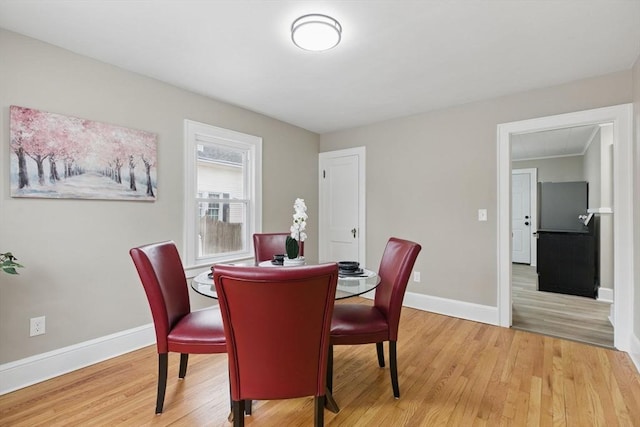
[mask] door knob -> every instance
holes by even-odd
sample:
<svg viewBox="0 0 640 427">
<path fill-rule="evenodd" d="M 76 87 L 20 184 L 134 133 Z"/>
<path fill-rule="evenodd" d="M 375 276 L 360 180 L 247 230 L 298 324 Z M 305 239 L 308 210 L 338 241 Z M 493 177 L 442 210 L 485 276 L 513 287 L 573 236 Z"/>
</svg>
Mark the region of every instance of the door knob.
<svg viewBox="0 0 640 427">
<path fill-rule="evenodd" d="M 529 219 L 529 216 L 527 215 L 526 214 L 525 219 Z"/>
<path fill-rule="evenodd" d="M 352 234 L 355 239 L 356 237 L 356 232 L 357 232 L 356 228 L 353 228 L 351 231 Z"/>
<path fill-rule="evenodd" d="M 528 221 L 524 223 L 526 226 L 529 226 L 529 222 Z"/>
</svg>

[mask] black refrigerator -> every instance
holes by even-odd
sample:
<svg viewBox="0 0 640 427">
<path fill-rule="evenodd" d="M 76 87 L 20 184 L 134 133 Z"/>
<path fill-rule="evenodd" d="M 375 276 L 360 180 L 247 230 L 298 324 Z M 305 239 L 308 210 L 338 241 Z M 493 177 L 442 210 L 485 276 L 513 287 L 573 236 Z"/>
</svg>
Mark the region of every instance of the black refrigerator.
<svg viewBox="0 0 640 427">
<path fill-rule="evenodd" d="M 597 261 L 598 257 L 597 221 L 587 214 L 588 202 L 588 182 L 566 182 L 558 183 L 548 182 L 538 183 L 538 216 L 539 220 L 537 252 L 538 290 L 543 291 L 585 296 L 593 298 L 597 297 L 598 279 Z"/>
</svg>

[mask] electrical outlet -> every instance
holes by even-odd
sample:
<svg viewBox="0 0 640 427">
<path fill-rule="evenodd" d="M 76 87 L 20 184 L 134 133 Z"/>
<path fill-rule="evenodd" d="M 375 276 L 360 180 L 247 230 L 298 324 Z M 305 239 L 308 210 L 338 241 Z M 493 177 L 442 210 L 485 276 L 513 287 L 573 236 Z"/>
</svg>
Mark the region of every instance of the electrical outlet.
<svg viewBox="0 0 640 427">
<path fill-rule="evenodd" d="M 487 209 L 478 209 L 478 221 L 487 221 Z"/>
<path fill-rule="evenodd" d="M 419 272 L 414 272 L 414 276 L 413 281 L 416 282 L 420 282 L 421 280 L 421 273 Z"/>
<path fill-rule="evenodd" d="M 46 327 L 45 320 L 45 316 L 40 316 L 42 317 L 31 318 L 30 321 L 30 336 L 35 336 L 45 334 L 46 329 L 44 328 Z"/>
</svg>

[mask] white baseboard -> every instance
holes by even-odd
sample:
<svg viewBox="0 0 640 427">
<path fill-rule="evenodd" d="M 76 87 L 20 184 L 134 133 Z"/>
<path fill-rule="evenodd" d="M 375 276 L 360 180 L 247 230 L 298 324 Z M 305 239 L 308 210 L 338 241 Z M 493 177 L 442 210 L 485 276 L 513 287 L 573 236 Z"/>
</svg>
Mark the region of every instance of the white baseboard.
<svg viewBox="0 0 640 427">
<path fill-rule="evenodd" d="M 12 362 L 0 365 L 0 395 L 85 367 L 155 343 L 155 333 L 153 323 L 142 326 L 48 352 Z"/>
<path fill-rule="evenodd" d="M 407 292 L 404 299 L 404 306 L 464 319 L 494 325 L 499 325 L 497 307 L 477 304 L 431 296 L 417 293 Z"/>
<path fill-rule="evenodd" d="M 609 288 L 598 287 L 598 296 L 596 300 L 611 303 L 615 302 L 614 301 L 614 293 L 613 289 Z"/>
<path fill-rule="evenodd" d="M 614 323 L 615 315 L 614 304 L 612 303 L 610 307 L 610 312 L 608 318 L 609 321 L 614 328 L 615 328 L 615 321 Z"/>
<path fill-rule="evenodd" d="M 631 334 L 630 343 L 630 349 L 628 353 L 631 359 L 636 367 L 637 371 L 640 372 L 640 339 L 633 334 Z"/>
<path fill-rule="evenodd" d="M 498 311 L 497 307 L 489 306 L 432 296 L 410 292 L 406 292 L 403 302 L 403 306 L 464 319 L 499 326 L 498 317 Z M 375 295 L 375 290 L 361 295 L 361 296 L 369 299 L 373 299 Z"/>
<path fill-rule="evenodd" d="M 464 319 L 499 326 L 498 319 L 498 311 L 497 307 L 487 306 L 455 300 L 421 294 L 410 292 L 406 292 L 403 302 L 403 306 Z M 375 290 L 359 296 L 371 299 L 375 298 Z"/>
</svg>

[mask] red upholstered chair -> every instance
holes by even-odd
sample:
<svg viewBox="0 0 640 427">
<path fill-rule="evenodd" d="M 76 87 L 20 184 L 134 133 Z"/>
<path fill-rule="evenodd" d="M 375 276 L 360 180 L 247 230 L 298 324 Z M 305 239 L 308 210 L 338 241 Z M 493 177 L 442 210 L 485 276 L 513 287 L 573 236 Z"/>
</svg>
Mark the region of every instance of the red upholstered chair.
<svg viewBox="0 0 640 427">
<path fill-rule="evenodd" d="M 214 273 L 214 280 L 222 314 L 227 345 L 233 408 L 234 426 L 244 426 L 243 408 L 245 400 L 263 400 L 315 396 L 315 426 L 323 425 L 329 342 L 329 331 L 338 277 L 337 263 L 319 265 L 289 268 L 247 267 L 217 264 Z"/>
<path fill-rule="evenodd" d="M 272 260 L 274 255 L 279 254 L 285 254 L 286 250 L 285 246 L 287 237 L 291 233 L 255 233 L 253 236 L 255 260 L 256 265 L 263 261 Z"/>
<path fill-rule="evenodd" d="M 399 388 L 398 384 L 396 346 L 401 309 L 407 284 L 416 259 L 421 249 L 419 244 L 409 241 L 396 238 L 390 238 L 384 251 L 378 271 L 381 281 L 375 292 L 374 305 L 354 304 L 339 304 L 335 306 L 331 328 L 331 344 L 329 352 L 327 387 L 332 390 L 333 345 L 349 345 L 375 343 L 377 351 L 379 366 L 384 367 L 383 341 L 389 341 L 390 373 L 394 397 L 399 399 Z"/>
<path fill-rule="evenodd" d="M 227 353 L 226 344 L 221 316 L 218 308 L 191 311 L 186 279 L 179 254 L 173 242 L 169 241 L 131 249 L 130 253 L 139 275 L 149 302 L 156 332 L 157 348 L 159 358 L 156 414 L 162 413 L 167 380 L 168 352 L 176 352 L 181 354 L 180 359 L 179 378 L 185 378 L 189 354 L 204 353 Z"/>
</svg>

